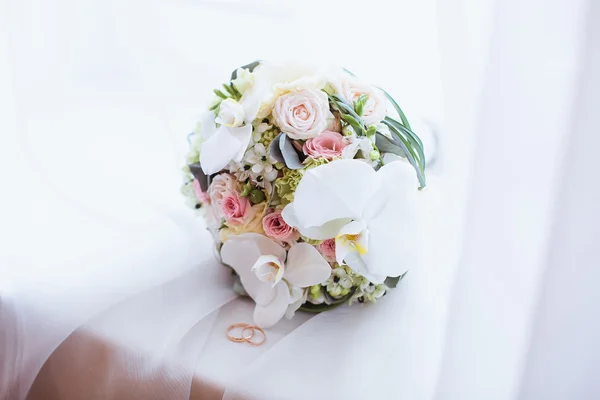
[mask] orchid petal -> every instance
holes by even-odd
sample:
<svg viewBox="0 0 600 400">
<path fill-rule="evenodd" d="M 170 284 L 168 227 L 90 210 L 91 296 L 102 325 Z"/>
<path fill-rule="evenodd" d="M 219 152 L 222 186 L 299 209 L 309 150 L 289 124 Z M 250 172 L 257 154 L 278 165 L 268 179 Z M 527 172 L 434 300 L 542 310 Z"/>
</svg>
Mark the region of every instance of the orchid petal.
<svg viewBox="0 0 600 400">
<path fill-rule="evenodd" d="M 292 319 L 296 311 L 307 301 L 308 291 L 307 289 L 303 289 L 298 287 L 293 287 L 291 290 L 291 296 L 290 301 L 291 303 L 286 311 L 285 316 L 288 319 Z"/>
<path fill-rule="evenodd" d="M 212 136 L 217 131 L 217 127 L 215 121 L 215 115 L 213 111 L 208 111 L 202 114 L 200 121 L 200 130 L 201 136 L 205 141 Z"/>
<path fill-rule="evenodd" d="M 294 285 L 302 287 L 307 287 L 319 284 L 325 281 L 331 274 L 331 268 L 328 262 L 321 255 L 316 248 L 306 243 L 298 243 L 291 247 L 289 251 L 284 274 L 284 278 L 289 282 Z"/>
<path fill-rule="evenodd" d="M 266 305 L 273 299 L 274 291 L 272 284 L 261 282 L 251 268 L 262 255 L 272 255 L 281 260 L 285 259 L 286 253 L 284 249 L 270 239 L 262 235 L 254 233 L 247 233 L 245 234 L 232 236 L 229 240 L 224 243 L 221 250 L 221 256 L 223 263 L 232 267 L 240 277 L 242 284 L 251 298 L 258 304 Z"/>
<path fill-rule="evenodd" d="M 365 261 L 364 256 L 360 256 L 356 251 L 346 254 L 344 260 L 344 264 L 349 266 L 352 270 L 361 275 L 368 280 L 376 284 L 379 284 L 384 282 L 387 276 L 379 274 L 373 273 L 367 265 Z"/>
<path fill-rule="evenodd" d="M 340 264 L 344 263 L 349 254 L 354 253 L 361 255 L 368 252 L 368 231 L 366 222 L 362 221 L 352 221 L 343 227 L 335 238 L 336 252 L 336 261 Z M 358 236 L 352 240 L 349 239 L 349 235 Z"/>
<path fill-rule="evenodd" d="M 250 125 L 256 117 L 261 106 L 262 102 L 266 95 L 271 89 L 270 84 L 268 80 L 262 79 L 260 75 L 256 74 L 254 78 L 254 82 L 252 86 L 248 88 L 240 100 L 240 103 L 245 111 L 245 122 Z"/>
<path fill-rule="evenodd" d="M 228 128 L 221 126 L 217 131 L 202 143 L 200 153 L 200 163 L 203 170 L 206 175 L 211 175 L 218 172 L 226 166 L 239 151 L 240 142 L 236 137 L 231 134 Z"/>
<path fill-rule="evenodd" d="M 286 253 L 285 249 L 275 242 L 267 237 L 256 233 L 248 233 L 236 236 L 242 238 L 247 238 L 254 241 L 258 245 L 261 255 L 275 255 L 278 259 L 283 260 L 286 258 Z"/>
<path fill-rule="evenodd" d="M 345 264 L 344 259 L 351 253 L 356 252 L 356 249 L 349 245 L 345 240 L 339 238 L 335 240 L 335 248 L 336 262 L 340 265 Z"/>
<path fill-rule="evenodd" d="M 404 158 L 398 155 L 391 153 L 384 153 L 382 157 L 384 165 L 392 162 L 403 161 L 407 162 L 406 158 Z"/>
<path fill-rule="evenodd" d="M 394 184 L 385 186 L 378 195 L 381 200 L 381 206 L 368 209 L 364 217 L 368 222 L 370 240 L 368 253 L 362 257 L 368 267 L 370 272 L 377 275 L 398 276 L 415 267 L 418 263 L 419 228 L 420 224 L 419 207 L 419 196 L 423 194 L 417 190 L 417 182 L 412 170 L 407 164 L 394 162 L 386 165 L 380 169 L 378 173 L 382 174 L 385 182 L 394 182 Z"/>
<path fill-rule="evenodd" d="M 273 288 L 283 277 L 285 268 L 282 260 L 274 255 L 262 255 L 257 260 L 251 269 L 261 282 L 270 284 Z"/>
<path fill-rule="evenodd" d="M 202 144 L 200 151 L 200 163 L 205 174 L 210 175 L 220 171 L 233 159 L 237 162 L 241 161 L 246 150 L 252 134 L 252 126 L 248 123 L 247 125 L 235 128 L 229 128 L 224 126 L 220 126 L 217 131 L 205 140 Z"/>
<path fill-rule="evenodd" d="M 332 220 L 343 218 L 359 219 L 363 211 L 379 187 L 379 181 L 376 176 L 376 172 L 367 164 L 358 160 L 338 160 L 309 170 L 305 173 L 296 190 L 294 202 L 294 210 L 302 227 L 320 226 Z"/>
<path fill-rule="evenodd" d="M 239 275 L 241 282 L 249 296 L 258 304 L 269 304 L 275 296 L 275 292 L 271 284 L 261 282 L 256 275 L 251 269 L 256 260 L 261 256 L 260 250 L 254 241 L 241 239 L 232 238 L 223 244 L 221 251 L 221 256 L 223 263 L 233 268 L 235 272 Z"/>
<path fill-rule="evenodd" d="M 366 230 L 367 226 L 367 223 L 363 221 L 352 221 L 341 228 L 338 234 L 339 236 L 344 235 L 354 235 L 359 234 Z"/>
<path fill-rule="evenodd" d="M 333 238 L 337 235 L 340 229 L 351 220 L 343 218 L 330 221 L 320 226 L 312 227 L 298 227 L 297 230 L 304 236 L 312 239 L 319 240 L 324 240 L 328 239 Z"/>
<path fill-rule="evenodd" d="M 288 225 L 297 229 L 300 233 L 302 235 L 309 238 L 317 240 L 325 240 L 335 237 L 343 226 L 350 222 L 350 219 L 339 219 L 330 221 L 320 226 L 307 227 L 303 226 L 298 219 L 294 210 L 294 203 L 291 203 L 283 209 L 282 214 L 283 219 Z"/>
<path fill-rule="evenodd" d="M 233 160 L 237 162 L 241 162 L 246 151 L 252 135 L 252 125 L 249 123 L 241 127 L 232 128 L 228 128 L 230 133 L 235 136 L 239 143 L 238 151 Z"/>
<path fill-rule="evenodd" d="M 264 328 L 269 328 L 276 324 L 285 314 L 290 303 L 290 293 L 287 284 L 283 282 L 279 282 L 274 289 L 275 295 L 272 301 L 265 305 L 261 305 L 257 304 L 254 313 L 254 321 L 257 326 Z"/>
</svg>

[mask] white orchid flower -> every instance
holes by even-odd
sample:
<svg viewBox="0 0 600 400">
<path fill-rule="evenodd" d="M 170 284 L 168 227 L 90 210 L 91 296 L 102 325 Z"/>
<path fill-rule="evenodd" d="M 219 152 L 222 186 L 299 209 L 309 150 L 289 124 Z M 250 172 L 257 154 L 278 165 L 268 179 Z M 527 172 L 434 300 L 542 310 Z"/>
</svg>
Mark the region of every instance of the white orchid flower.
<svg viewBox="0 0 600 400">
<path fill-rule="evenodd" d="M 243 125 L 245 116 L 245 111 L 243 106 L 235 100 L 230 98 L 227 98 L 220 103 L 219 113 L 215 121 L 217 123 L 229 128 L 234 127 L 238 127 Z"/>
<path fill-rule="evenodd" d="M 241 162 L 252 136 L 252 121 L 256 118 L 258 111 L 267 92 L 268 88 L 266 80 L 256 77 L 252 82 L 251 86 L 247 87 L 239 102 L 232 99 L 223 100 L 219 114 L 216 119 L 213 112 L 207 112 L 202 119 L 201 126 L 201 133 L 204 140 L 200 153 L 200 162 L 203 172 L 208 175 L 221 171 L 230 161 Z"/>
<path fill-rule="evenodd" d="M 293 202 L 284 209 L 282 215 L 287 224 L 294 227 L 304 236 L 319 240 L 335 238 L 336 260 L 340 265 L 345 265 L 374 283 L 382 283 L 388 276 L 393 277 L 401 275 L 416 264 L 419 225 L 416 176 L 409 164 L 394 162 L 384 166 L 377 172 L 362 160 L 339 160 L 309 170 L 305 173 L 296 190 Z"/>
<path fill-rule="evenodd" d="M 241 235 L 233 236 L 223 244 L 221 251 L 222 261 L 233 268 L 239 276 L 246 291 L 256 304 L 254 315 L 254 322 L 261 327 L 266 328 L 273 326 L 285 315 L 289 308 L 297 309 L 303 292 L 301 289 L 324 282 L 331 275 L 331 267 L 314 247 L 306 243 L 298 243 L 292 246 L 288 252 L 282 247 L 270 239 L 262 235 L 254 233 L 247 233 Z"/>
</svg>

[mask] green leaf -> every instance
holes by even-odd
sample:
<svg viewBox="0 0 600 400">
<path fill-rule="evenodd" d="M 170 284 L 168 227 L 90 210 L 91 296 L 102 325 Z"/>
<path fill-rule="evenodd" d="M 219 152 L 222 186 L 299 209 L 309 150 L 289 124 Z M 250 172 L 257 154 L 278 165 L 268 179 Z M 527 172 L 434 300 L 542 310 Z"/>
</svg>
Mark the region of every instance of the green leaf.
<svg viewBox="0 0 600 400">
<path fill-rule="evenodd" d="M 356 77 L 356 75 L 347 69 L 346 68 L 342 68 L 344 71 L 352 76 Z"/>
<path fill-rule="evenodd" d="M 357 134 L 364 135 L 366 131 L 364 122 L 360 116 L 355 112 L 353 106 L 348 103 L 342 98 L 336 95 L 328 95 L 329 99 L 333 106 L 339 110 L 342 117 L 347 116 L 351 117 L 349 119 L 345 119 L 357 132 Z"/>
<path fill-rule="evenodd" d="M 229 97 L 227 96 L 219 90 L 217 89 L 215 89 L 214 92 L 217 96 L 223 99 L 227 99 Z"/>
<path fill-rule="evenodd" d="M 406 158 L 406 154 L 400 145 L 391 140 L 379 132 L 377 132 L 376 137 L 376 146 L 381 153 L 390 153 Z"/>
<path fill-rule="evenodd" d="M 409 122 L 404 113 L 400 107 L 394 99 L 388 92 L 381 88 L 379 88 L 384 94 L 387 98 L 392 104 L 396 110 L 401 120 L 403 125 L 409 129 L 411 129 Z"/>
<path fill-rule="evenodd" d="M 413 140 L 417 142 L 420 147 L 423 148 L 423 144 L 421 140 L 417 134 L 413 132 L 413 131 L 394 119 L 390 117 L 386 116 L 385 119 L 395 124 L 400 129 L 405 133 L 413 138 Z"/>
<path fill-rule="evenodd" d="M 369 137 L 370 137 L 376 134 L 377 130 L 377 127 L 374 125 L 370 125 L 372 126 L 369 126 L 366 132 L 366 136 Z"/>
<path fill-rule="evenodd" d="M 411 165 L 415 168 L 420 185 L 419 189 L 423 189 L 426 185 L 426 181 L 424 172 L 424 168 L 422 168 L 413 147 L 409 141 L 393 124 L 386 120 L 382 121 L 399 140 L 397 143 L 402 149 Z"/>
<path fill-rule="evenodd" d="M 210 176 L 206 175 L 202 169 L 200 163 L 198 162 L 199 163 L 195 163 L 188 165 L 189 168 L 191 173 L 194 177 L 199 183 L 202 191 L 206 192 L 207 191 L 211 181 Z"/>
<path fill-rule="evenodd" d="M 356 290 L 356 286 L 346 295 L 339 299 L 336 299 L 330 304 L 323 303 L 319 304 L 313 304 L 309 302 L 304 303 L 299 309 L 299 310 L 312 313 L 319 313 L 324 311 L 328 311 L 338 307 L 350 299 L 354 294 Z"/>
<path fill-rule="evenodd" d="M 385 285 L 390 288 L 396 288 L 398 283 L 405 277 L 408 272 L 407 270 L 405 273 L 397 277 L 387 277 L 384 282 Z"/>
<path fill-rule="evenodd" d="M 238 93 L 237 90 L 234 89 L 233 85 L 222 84 L 223 87 L 231 97 L 236 98 L 238 97 Z"/>
<path fill-rule="evenodd" d="M 250 200 L 252 204 L 257 204 L 262 203 L 266 199 L 265 195 L 263 191 L 258 189 L 255 189 L 250 192 L 249 197 Z"/>
<path fill-rule="evenodd" d="M 422 142 L 418 136 L 413 132 L 409 129 L 404 126 L 397 121 L 389 117 L 385 117 L 385 120 L 392 124 L 399 130 L 404 134 L 411 144 L 416 150 L 417 155 L 421 169 L 421 172 L 425 173 L 424 172 L 426 165 L 426 161 Z"/>
<path fill-rule="evenodd" d="M 368 96 L 364 94 L 361 94 L 358 99 L 354 102 L 354 108 L 356 112 L 359 116 L 362 116 L 363 114 L 364 107 L 368 98 Z"/>
<path fill-rule="evenodd" d="M 346 114 L 341 114 L 341 118 L 353 127 L 357 134 L 365 134 L 364 129 L 364 128 L 360 122 L 350 115 Z"/>
</svg>

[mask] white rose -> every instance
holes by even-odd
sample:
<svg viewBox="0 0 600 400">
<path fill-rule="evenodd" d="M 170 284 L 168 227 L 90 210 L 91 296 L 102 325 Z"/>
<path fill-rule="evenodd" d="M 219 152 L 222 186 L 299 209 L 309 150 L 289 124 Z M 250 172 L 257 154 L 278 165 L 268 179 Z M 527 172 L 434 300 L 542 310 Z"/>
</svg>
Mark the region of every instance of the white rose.
<svg viewBox="0 0 600 400">
<path fill-rule="evenodd" d="M 208 196 L 209 196 L 214 215 L 219 219 L 223 218 L 222 201 L 226 194 L 231 192 L 235 192 L 239 193 L 240 190 L 239 183 L 232 175 L 226 173 L 215 176 L 212 180 L 208 190 Z"/>
<path fill-rule="evenodd" d="M 215 121 L 220 124 L 229 127 L 239 127 L 244 123 L 245 113 L 244 107 L 236 101 L 230 98 L 229 98 L 222 101 L 220 107 L 219 113 Z"/>
<path fill-rule="evenodd" d="M 379 124 L 385 117 L 387 112 L 386 107 L 386 100 L 382 92 L 378 89 L 370 85 L 353 78 L 346 78 L 336 82 L 332 82 L 331 86 L 335 89 L 336 93 L 352 104 L 363 94 L 368 96 L 367 100 L 364 106 L 363 111 L 362 118 L 366 125 L 370 125 Z"/>
<path fill-rule="evenodd" d="M 328 99 L 326 94 L 319 90 L 310 89 L 296 92 L 290 92 L 278 98 L 274 106 L 273 114 L 275 121 L 281 130 L 287 134 L 290 138 L 303 140 L 315 137 L 325 131 L 327 127 L 328 119 L 330 115 Z"/>
<path fill-rule="evenodd" d="M 340 67 L 329 65 L 315 65 L 306 63 L 303 61 L 296 60 L 282 63 L 265 62 L 261 64 L 262 69 L 258 73 L 262 79 L 269 81 L 270 93 L 264 100 L 258 113 L 257 117 L 262 119 L 267 117 L 271 113 L 278 98 L 286 93 L 312 89 L 317 90 L 324 89 L 331 76 L 339 76 L 343 71 Z"/>
</svg>

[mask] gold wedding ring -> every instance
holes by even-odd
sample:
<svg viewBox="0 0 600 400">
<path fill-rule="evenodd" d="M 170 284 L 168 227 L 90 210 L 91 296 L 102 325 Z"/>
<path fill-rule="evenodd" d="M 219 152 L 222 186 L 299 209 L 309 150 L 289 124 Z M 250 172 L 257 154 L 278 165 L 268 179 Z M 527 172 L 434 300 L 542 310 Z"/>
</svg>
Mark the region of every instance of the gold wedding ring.
<svg viewBox="0 0 600 400">
<path fill-rule="evenodd" d="M 266 340 L 266 335 L 265 331 L 261 328 L 257 326 L 243 323 L 236 323 L 231 325 L 227 329 L 227 338 L 231 341 L 238 343 L 245 342 L 253 346 L 259 346 L 263 344 Z M 262 335 L 262 340 L 255 342 L 252 341 L 256 331 L 259 331 Z M 242 336 L 234 336 L 231 332 L 237 328 L 241 328 L 240 335 Z M 248 332 L 250 334 L 245 334 Z"/>
<path fill-rule="evenodd" d="M 252 330 L 252 336 L 248 339 L 245 341 L 249 344 L 253 346 L 259 346 L 263 344 L 266 340 L 266 335 L 265 331 L 261 328 L 257 326 L 248 326 L 244 328 L 243 328 L 241 334 L 242 332 L 242 336 L 246 330 Z M 262 340 L 255 342 L 251 341 L 256 331 L 257 331 L 261 332 L 262 336 Z"/>
</svg>

